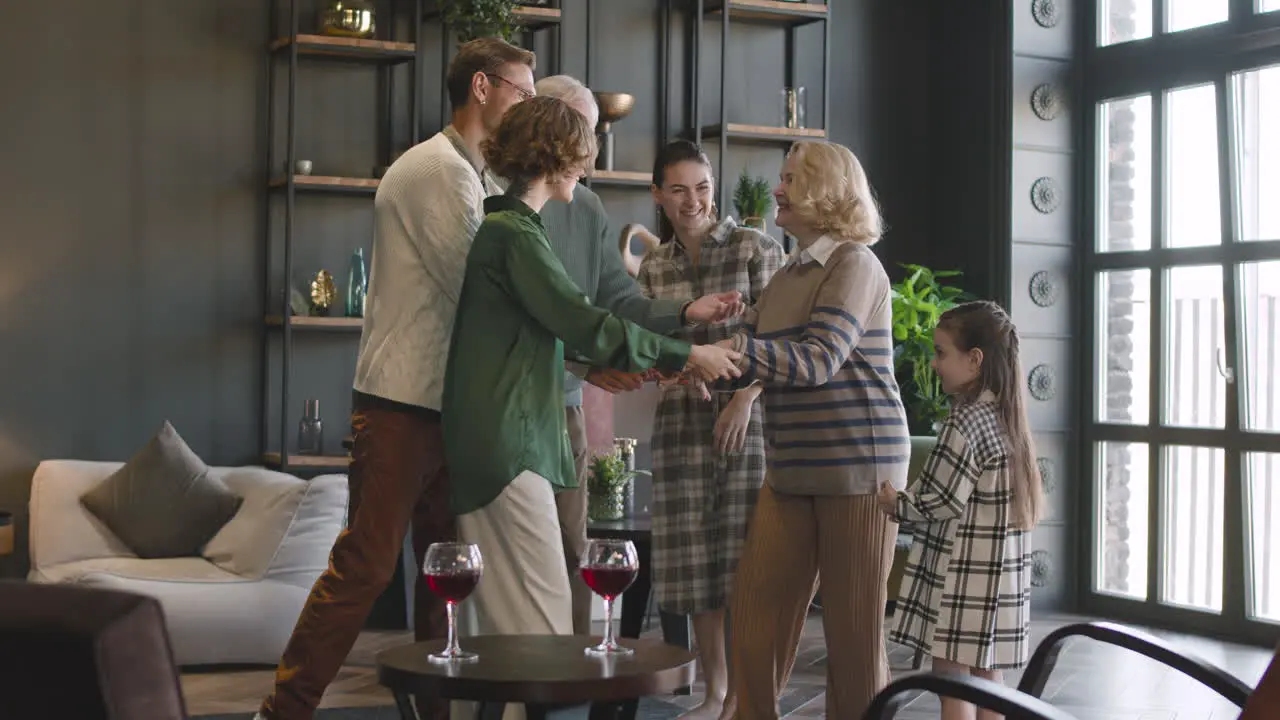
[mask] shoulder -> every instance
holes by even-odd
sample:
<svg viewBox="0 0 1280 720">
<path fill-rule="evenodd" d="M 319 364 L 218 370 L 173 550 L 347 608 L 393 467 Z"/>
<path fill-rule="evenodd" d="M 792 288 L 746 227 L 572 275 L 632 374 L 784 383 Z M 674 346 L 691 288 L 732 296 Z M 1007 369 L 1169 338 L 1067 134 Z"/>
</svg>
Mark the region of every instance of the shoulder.
<svg viewBox="0 0 1280 720">
<path fill-rule="evenodd" d="M 463 191 L 468 192 L 483 192 L 483 186 L 469 162 L 459 154 L 447 137 L 442 134 L 438 134 L 411 148 L 398 158 L 387 170 L 379 185 L 379 191 L 385 188 L 418 187 L 424 184 L 431 184 L 433 192 Z"/>
<path fill-rule="evenodd" d="M 987 402 L 966 402 L 953 405 L 951 412 L 944 424 L 944 428 L 949 429 L 953 434 L 963 438 L 964 444 L 972 449 L 976 455 L 986 458 L 1001 454 L 1005 451 L 1001 423 L 994 404 Z"/>
<path fill-rule="evenodd" d="M 784 251 L 781 243 L 772 236 L 755 228 L 740 225 L 735 227 L 728 239 L 729 244 L 739 247 L 751 254 L 774 254 L 783 255 Z"/>
<path fill-rule="evenodd" d="M 887 289 L 889 284 L 888 276 L 881 262 L 869 246 L 848 241 L 840 242 L 831 255 L 828 265 L 832 274 L 842 275 L 856 280 L 858 283 L 878 289 Z"/>
<path fill-rule="evenodd" d="M 607 218 L 607 214 L 599 197 L 596 193 L 584 184 L 580 183 L 575 187 L 572 205 L 577 211 L 600 218 Z"/>
</svg>

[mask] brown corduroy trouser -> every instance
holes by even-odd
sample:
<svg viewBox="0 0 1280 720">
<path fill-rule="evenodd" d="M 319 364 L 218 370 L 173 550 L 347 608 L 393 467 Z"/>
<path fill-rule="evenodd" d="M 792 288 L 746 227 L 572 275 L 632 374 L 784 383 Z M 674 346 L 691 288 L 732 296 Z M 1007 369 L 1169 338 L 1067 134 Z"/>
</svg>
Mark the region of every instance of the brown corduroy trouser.
<svg viewBox="0 0 1280 720">
<path fill-rule="evenodd" d="M 395 404 L 356 395 L 352 416 L 354 439 L 349 477 L 350 497 L 347 528 L 339 534 L 330 556 L 330 565 L 314 585 L 277 668 L 274 691 L 263 703 L 261 713 L 271 720 L 311 720 L 324 693 L 345 660 L 364 625 L 373 604 L 392 579 L 406 533 L 412 526 L 414 551 L 419 569 L 430 543 L 456 539 L 456 523 L 449 506 L 449 484 L 439 414 L 421 409 L 403 409 Z M 421 572 L 415 572 L 416 584 L 414 610 L 415 637 L 419 640 L 446 637 L 447 627 L 445 605 L 427 587 Z M 419 712 L 424 719 L 445 720 L 450 716 L 448 702 L 437 698 L 417 698 Z"/>
<path fill-rule="evenodd" d="M 888 683 L 890 677 L 883 630 L 887 579 L 893 555 L 897 525 L 878 509 L 875 495 L 833 496 L 806 496 L 781 494 L 766 484 L 761 488 L 738 569 L 731 601 L 731 667 L 737 704 L 736 720 L 774 720 L 779 717 L 778 696 L 789 680 L 809 607 L 820 580 L 822 591 L 822 615 L 827 654 L 826 717 L 852 720 L 860 719 L 874 695 Z"/>
</svg>

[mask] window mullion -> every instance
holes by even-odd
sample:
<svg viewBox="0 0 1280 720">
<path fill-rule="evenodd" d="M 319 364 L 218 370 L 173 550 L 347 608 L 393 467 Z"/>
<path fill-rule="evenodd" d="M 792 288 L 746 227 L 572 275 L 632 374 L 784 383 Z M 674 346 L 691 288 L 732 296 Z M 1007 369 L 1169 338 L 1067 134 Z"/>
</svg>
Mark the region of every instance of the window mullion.
<svg viewBox="0 0 1280 720">
<path fill-rule="evenodd" d="M 1148 539 L 1148 583 L 1146 605 L 1159 606 L 1165 572 L 1162 561 L 1165 499 L 1161 480 L 1164 469 L 1162 445 L 1152 441 L 1148 446 Z M 1164 378 L 1165 315 L 1168 307 L 1164 267 L 1158 265 L 1151 268 L 1150 336 L 1149 417 L 1150 428 L 1161 427 L 1166 384 Z M 1151 248 L 1164 248 L 1166 190 L 1165 173 L 1167 138 L 1165 117 L 1166 93 L 1158 91 L 1152 93 L 1151 214 Z M 1158 10 L 1163 11 L 1163 2 L 1159 2 Z"/>
</svg>

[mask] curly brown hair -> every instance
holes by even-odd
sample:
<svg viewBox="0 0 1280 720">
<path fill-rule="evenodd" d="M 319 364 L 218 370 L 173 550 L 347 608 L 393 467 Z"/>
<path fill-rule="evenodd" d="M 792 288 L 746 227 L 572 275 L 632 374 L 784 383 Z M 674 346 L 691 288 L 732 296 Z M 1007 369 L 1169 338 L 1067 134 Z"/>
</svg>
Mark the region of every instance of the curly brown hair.
<svg viewBox="0 0 1280 720">
<path fill-rule="evenodd" d="M 596 135 L 582 114 L 561 100 L 547 96 L 539 96 L 516 104 L 506 112 L 496 132 L 482 143 L 481 149 L 485 160 L 492 171 L 509 182 L 513 188 L 522 187 L 541 177 L 562 174 L 577 166 L 587 169 L 593 165 L 597 150 Z"/>
</svg>

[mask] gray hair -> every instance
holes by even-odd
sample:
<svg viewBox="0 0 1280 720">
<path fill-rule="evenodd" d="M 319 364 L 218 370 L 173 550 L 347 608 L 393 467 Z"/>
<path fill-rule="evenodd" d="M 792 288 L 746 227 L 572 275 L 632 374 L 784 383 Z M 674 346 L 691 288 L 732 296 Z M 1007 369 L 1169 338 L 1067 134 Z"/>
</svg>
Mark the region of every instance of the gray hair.
<svg viewBox="0 0 1280 720">
<path fill-rule="evenodd" d="M 549 96 L 571 104 L 578 100 L 595 109 L 598 115 L 598 106 L 592 92 L 581 82 L 569 75 L 555 75 L 540 79 L 534 84 L 537 95 Z"/>
</svg>

